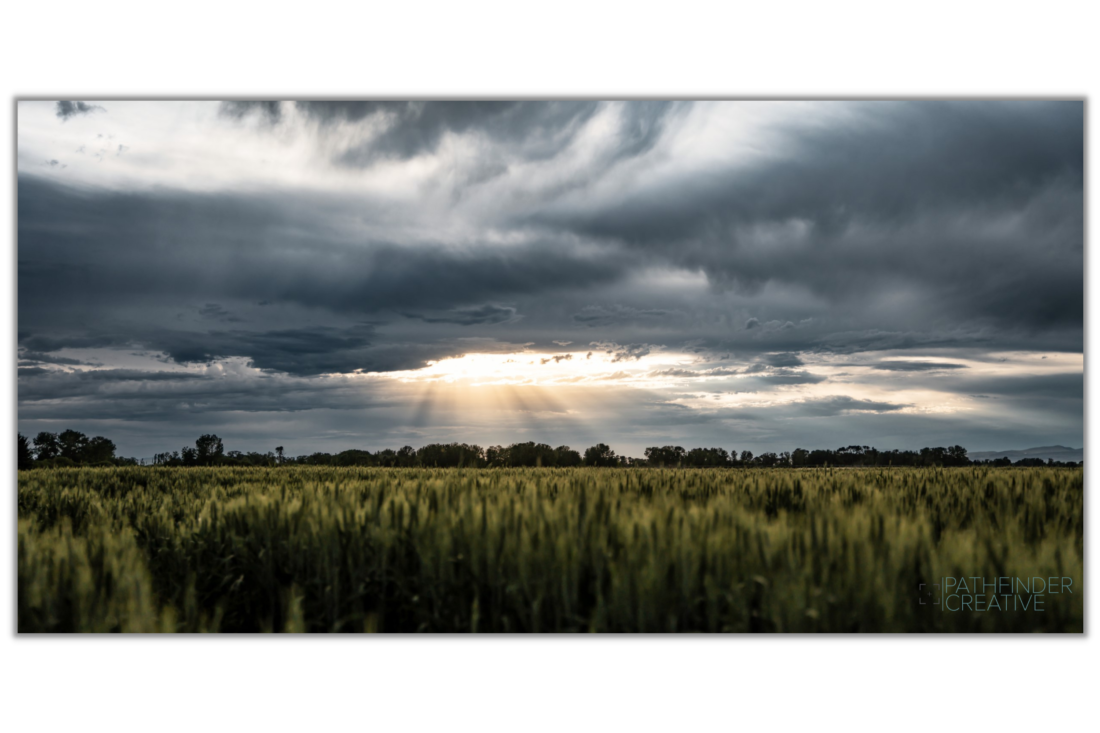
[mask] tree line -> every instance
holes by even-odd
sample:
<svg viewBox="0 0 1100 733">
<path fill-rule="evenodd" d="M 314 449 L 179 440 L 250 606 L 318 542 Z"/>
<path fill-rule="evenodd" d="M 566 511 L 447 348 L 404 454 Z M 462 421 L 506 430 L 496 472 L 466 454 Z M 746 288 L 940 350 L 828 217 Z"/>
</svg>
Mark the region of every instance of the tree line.
<svg viewBox="0 0 1100 733">
<path fill-rule="evenodd" d="M 267 453 L 226 451 L 221 437 L 207 433 L 182 450 L 155 454 L 149 466 L 279 466 L 288 465 L 390 467 L 616 467 L 717 468 L 942 466 L 947 467 L 979 465 L 1036 467 L 1041 466 L 1072 467 L 1081 463 L 1025 458 L 1012 463 L 1007 457 L 985 461 L 971 460 L 962 446 L 882 451 L 869 446 L 849 446 L 831 450 L 809 450 L 800 448 L 782 453 L 767 452 L 755 455 L 750 451 L 728 451 L 723 448 L 691 448 L 667 445 L 645 448 L 644 459 L 618 455 L 607 444 L 599 443 L 581 452 L 564 445 L 558 447 L 532 442 L 484 448 L 466 443 L 430 444 L 414 450 L 411 446 L 374 452 L 352 449 L 333 454 L 320 452 L 292 457 L 280 446 Z M 115 442 L 101 436 L 89 437 L 73 429 L 58 433 L 40 432 L 32 441 L 19 434 L 18 465 L 20 470 L 42 467 L 147 465 L 141 460 L 116 456 Z"/>
</svg>

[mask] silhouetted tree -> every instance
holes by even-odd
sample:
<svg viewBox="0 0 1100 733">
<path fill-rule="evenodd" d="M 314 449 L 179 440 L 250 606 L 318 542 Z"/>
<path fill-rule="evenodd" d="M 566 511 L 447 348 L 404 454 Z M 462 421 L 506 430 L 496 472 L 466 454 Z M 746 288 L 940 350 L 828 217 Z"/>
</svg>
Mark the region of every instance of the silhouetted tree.
<svg viewBox="0 0 1100 733">
<path fill-rule="evenodd" d="M 41 432 L 34 439 L 35 458 L 39 461 L 48 460 L 60 455 L 60 445 L 58 441 L 58 437 L 55 433 Z"/>
<path fill-rule="evenodd" d="M 375 457 L 368 451 L 351 449 L 340 453 L 332 457 L 333 465 L 342 466 L 362 466 L 385 465 L 375 460 Z M 392 454 L 393 450 L 388 452 Z"/>
<path fill-rule="evenodd" d="M 195 446 L 195 459 L 198 465 L 212 465 L 222 458 L 224 453 L 224 448 L 223 441 L 217 436 L 213 434 L 205 434 L 196 440 Z"/>
<path fill-rule="evenodd" d="M 95 436 L 87 441 L 82 453 L 81 460 L 87 463 L 102 463 L 109 462 L 115 459 L 116 446 L 112 441 L 102 436 Z"/>
<path fill-rule="evenodd" d="M 702 468 L 737 467 L 803 467 L 937 466 L 948 467 L 972 465 L 1042 467 L 1074 467 L 1082 464 L 1026 457 L 1013 464 L 1006 456 L 988 461 L 971 461 L 963 446 L 881 451 L 865 445 L 850 445 L 833 450 L 797 448 L 791 452 L 766 452 L 756 457 L 749 451 L 738 453 L 720 448 L 694 448 L 687 451 L 681 446 L 647 447 L 644 459 L 619 456 L 606 444 L 596 444 L 581 454 L 564 445 L 553 448 L 547 444 L 531 442 L 485 448 L 464 443 L 430 444 L 416 450 L 409 446 L 372 453 L 365 450 L 347 450 L 335 455 L 321 452 L 295 458 L 287 456 L 282 445 L 267 453 L 226 451 L 219 437 L 208 433 L 196 440 L 195 447 L 184 447 L 181 451 L 154 454 L 153 466 L 195 466 L 202 465 L 269 466 L 288 464 L 312 465 L 403 467 L 565 467 L 578 466 L 617 467 L 678 466 Z M 101 435 L 90 438 L 81 432 L 69 429 L 59 434 L 40 432 L 32 442 L 18 434 L 18 465 L 20 470 L 41 466 L 52 467 L 91 465 L 138 465 L 137 459 L 116 457 L 116 444 Z"/>
<path fill-rule="evenodd" d="M 966 449 L 959 445 L 955 445 L 947 449 L 946 453 L 947 463 L 944 465 L 959 466 L 965 466 L 970 463 Z"/>
<path fill-rule="evenodd" d="M 725 449 L 719 448 L 695 448 L 687 452 L 684 458 L 684 465 L 697 468 L 726 467 L 731 464 L 730 456 Z"/>
<path fill-rule="evenodd" d="M 27 438 L 21 434 L 18 434 L 18 470 L 25 470 L 31 468 L 34 462 L 34 456 L 32 452 L 30 444 Z"/>
<path fill-rule="evenodd" d="M 429 467 L 478 467 L 484 464 L 484 453 L 480 446 L 455 443 L 449 444 L 430 444 L 423 447 L 416 453 L 417 462 L 422 466 Z"/>
<path fill-rule="evenodd" d="M 153 454 L 153 465 L 158 466 L 175 466 L 182 465 L 182 460 L 179 452 L 165 452 Z"/>
<path fill-rule="evenodd" d="M 559 467 L 575 467 L 582 465 L 582 458 L 579 452 L 570 448 L 569 446 L 562 445 L 554 449 L 556 463 L 555 465 Z"/>
<path fill-rule="evenodd" d="M 328 465 L 333 465 L 334 458 L 335 457 L 327 453 L 317 452 L 307 456 L 302 456 L 298 457 L 297 462 L 304 465 L 315 465 L 319 466 Z"/>
<path fill-rule="evenodd" d="M 602 443 L 600 443 L 587 449 L 584 455 L 584 463 L 586 466 L 605 467 L 610 467 L 618 465 L 618 459 L 615 453 L 610 447 Z"/>
<path fill-rule="evenodd" d="M 646 447 L 644 454 L 649 465 L 659 467 L 677 467 L 681 465 L 686 455 L 684 448 L 678 446 Z"/>
<path fill-rule="evenodd" d="M 401 467 L 411 467 L 416 465 L 416 450 L 410 446 L 404 446 L 396 452 L 397 464 Z"/>
<path fill-rule="evenodd" d="M 779 462 L 778 456 L 773 452 L 765 452 L 755 459 L 754 462 L 758 465 L 765 468 L 769 468 L 777 466 Z"/>
<path fill-rule="evenodd" d="M 88 444 L 88 439 L 86 435 L 80 432 L 74 430 L 68 429 L 58 435 L 58 441 L 60 456 L 68 459 L 74 462 L 82 461 Z"/>
</svg>

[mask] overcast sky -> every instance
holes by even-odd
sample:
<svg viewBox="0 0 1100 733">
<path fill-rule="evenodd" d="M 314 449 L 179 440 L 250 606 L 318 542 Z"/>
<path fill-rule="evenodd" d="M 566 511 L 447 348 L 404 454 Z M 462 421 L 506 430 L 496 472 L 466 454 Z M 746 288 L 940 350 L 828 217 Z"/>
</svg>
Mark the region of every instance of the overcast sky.
<svg viewBox="0 0 1100 733">
<path fill-rule="evenodd" d="M 113 438 L 124 455 L 147 457 L 215 431 L 231 449 L 301 453 L 459 441 L 490 445 L 532 440 L 582 449 L 600 440 L 631 456 L 651 445 L 713 446 L 758 452 L 860 444 L 892 449 L 961 444 L 974 451 L 1083 443 L 1083 104 L 1078 102 L 454 102 L 34 102 L 18 104 L 19 430 L 26 434 L 70 428 Z"/>
</svg>

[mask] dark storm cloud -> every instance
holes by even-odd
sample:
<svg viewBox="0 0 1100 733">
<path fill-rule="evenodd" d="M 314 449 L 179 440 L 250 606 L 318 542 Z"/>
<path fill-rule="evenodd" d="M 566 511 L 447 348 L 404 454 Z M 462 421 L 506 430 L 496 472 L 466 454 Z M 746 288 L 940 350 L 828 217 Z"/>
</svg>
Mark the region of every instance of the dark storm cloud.
<svg viewBox="0 0 1100 733">
<path fill-rule="evenodd" d="M 395 240 L 355 232 L 358 220 L 394 216 L 387 208 L 365 201 L 343 203 L 281 195 L 134 194 L 64 190 L 26 176 L 20 177 L 20 278 L 38 288 L 21 288 L 21 305 L 64 298 L 92 309 L 112 300 L 136 301 L 144 295 L 212 303 L 226 312 L 203 312 L 210 319 L 243 318 L 238 301 L 290 303 L 347 314 L 394 310 L 430 324 L 483 325 L 512 318 L 489 302 L 571 288 L 579 291 L 604 285 L 645 266 L 701 270 L 714 286 L 752 295 L 769 282 L 807 289 L 829 313 L 809 327 L 799 326 L 796 301 L 788 299 L 789 314 L 750 315 L 726 343 L 713 332 L 689 335 L 720 350 L 754 338 L 760 350 L 854 352 L 873 349 L 910 349 L 983 342 L 992 346 L 1028 342 L 1072 350 L 1080 347 L 1083 297 L 1082 108 L 1078 103 L 924 103 L 851 105 L 839 120 L 784 123 L 775 149 L 764 161 L 687 178 L 653 177 L 621 189 L 616 197 L 586 196 L 584 206 L 551 197 L 534 215 L 495 222 L 504 231 L 528 232 L 524 221 L 544 230 L 548 242 L 509 248 Z M 321 125 L 389 118 L 377 145 L 398 157 L 428 151 L 447 133 L 481 132 L 493 143 L 538 137 L 547 131 L 573 130 L 592 117 L 596 103 L 308 102 L 299 108 Z M 613 305 L 583 305 L 571 315 L 574 324 L 621 332 L 643 325 L 666 344 L 685 332 L 683 313 L 646 304 L 645 292 Z M 634 102 L 623 109 L 617 147 L 632 154 L 649 149 L 679 104 Z M 274 118 L 278 104 L 227 103 L 225 114 L 240 116 L 252 110 Z M 590 238 L 582 253 L 555 243 L 578 234 Z M 831 315 L 843 316 L 847 330 L 829 329 Z M 539 323 L 537 304 L 524 323 Z"/>
<path fill-rule="evenodd" d="M 1080 373 L 1064 373 L 1058 374 L 965 379 L 953 383 L 959 390 L 969 388 L 973 392 L 996 397 L 1017 398 L 1033 398 L 1041 400 L 1069 400 L 1080 403 L 1083 410 L 1084 384 L 1084 375 Z"/>
<path fill-rule="evenodd" d="M 596 305 L 586 306 L 572 316 L 573 320 L 588 327 L 606 326 L 613 323 L 633 322 L 654 319 L 661 319 L 671 315 L 678 315 L 671 311 L 662 309 L 641 309 L 619 304 L 611 305 Z"/>
<path fill-rule="evenodd" d="M 783 353 L 768 354 L 761 358 L 766 363 L 774 367 L 794 367 L 801 366 L 805 363 L 797 354 L 785 352 Z"/>
<path fill-rule="evenodd" d="M 678 413 L 670 410 L 665 411 L 661 420 L 688 425 L 722 422 L 742 427 L 758 423 L 775 424 L 778 419 L 783 426 L 794 424 L 801 419 L 851 417 L 861 415 L 887 415 L 905 409 L 907 405 L 878 401 L 857 399 L 846 396 L 831 396 L 790 402 L 763 408 L 731 408 L 725 407 L 712 410 L 685 408 Z M 779 445 L 786 445 L 786 440 L 770 447 L 780 451 Z M 684 408 L 674 403 L 666 403 L 666 407 Z M 745 440 L 742 435 L 737 442 Z M 788 430 L 784 427 L 780 431 Z"/>
<path fill-rule="evenodd" d="M 356 370 L 371 365 L 363 350 L 372 344 L 369 338 L 373 329 L 366 327 L 340 330 L 328 327 L 317 327 L 310 329 L 294 329 L 260 332 L 233 330 L 201 333 L 189 332 L 157 332 L 142 342 L 143 346 L 163 351 L 179 364 L 206 363 L 221 357 L 242 356 L 250 358 L 257 368 L 300 374 L 316 374 L 335 371 L 344 372 Z"/>
<path fill-rule="evenodd" d="M 23 350 L 19 352 L 19 358 L 25 362 L 29 362 L 62 365 L 83 365 L 87 363 L 82 360 L 34 351 Z"/>
<path fill-rule="evenodd" d="M 825 377 L 820 375 L 814 374 L 804 371 L 781 369 L 760 376 L 754 377 L 755 380 L 775 385 L 816 384 L 827 380 Z"/>
<path fill-rule="evenodd" d="M 517 317 L 516 307 L 485 304 L 480 306 L 453 309 L 440 314 L 433 315 L 409 313 L 402 314 L 407 317 L 421 320 L 428 323 L 442 323 L 462 325 L 489 324 L 501 323 L 513 320 Z"/>
<path fill-rule="evenodd" d="M 86 115 L 96 111 L 105 111 L 101 105 L 89 104 L 82 101 L 58 101 L 56 104 L 56 116 L 64 122 L 75 116 Z"/>
<path fill-rule="evenodd" d="M 776 448 L 820 434 L 823 416 L 840 441 L 868 443 L 867 426 L 899 448 L 958 428 L 947 444 L 974 434 L 1006 447 L 1031 430 L 1070 435 L 1050 440 L 1079 444 L 1083 382 L 1080 375 L 990 378 L 949 360 L 1009 350 L 1080 352 L 1083 348 L 1083 104 L 1041 102 L 923 102 L 820 105 L 767 126 L 746 144 L 727 128 L 702 125 L 715 107 L 680 103 L 550 102 L 237 102 L 224 104 L 213 134 L 262 136 L 255 145 L 279 145 L 290 135 L 303 135 L 315 153 L 299 190 L 271 182 L 202 193 L 174 189 L 156 174 L 148 186 L 80 187 L 20 173 L 18 183 L 20 419 L 165 420 L 198 427 L 207 416 L 241 412 L 331 410 L 378 406 L 382 397 L 331 374 L 402 370 L 473 351 L 557 353 L 565 348 L 609 354 L 617 369 L 637 371 L 637 359 L 666 351 L 692 354 L 691 366 L 652 371 L 709 397 L 732 389 L 784 395 L 824 380 L 814 363 L 865 367 L 834 384 L 914 387 L 982 399 L 997 415 L 923 416 L 901 404 L 839 396 L 758 408 L 701 411 L 630 393 L 611 416 L 575 434 L 602 440 L 601 430 L 656 436 L 669 429 L 705 445 L 717 433 Z M 125 348 L 189 367 L 237 357 L 259 369 L 246 375 L 158 376 L 139 370 L 74 370 Z M 46 167 L 74 145 L 35 153 L 32 169 L 59 176 L 62 164 Z M 76 102 L 57 105 L 61 120 L 95 111 Z M 409 423 L 400 416 L 369 427 L 383 437 Z M 698 131 L 713 149 L 679 157 Z M 455 136 L 466 161 L 450 162 L 447 141 Z M 608 380 L 607 392 L 639 376 L 624 371 Z M 447 168 L 447 180 L 406 173 Z M 104 164 L 140 165 L 125 154 Z M 1005 425 L 1007 412 L 1030 424 Z M 738 107 L 719 112 L 737 123 Z"/>
<path fill-rule="evenodd" d="M 634 242 L 680 242 L 691 237 L 729 230 L 729 224 L 807 221 L 826 233 L 841 233 L 858 219 L 900 224 L 929 209 L 968 210 L 1026 203 L 1052 183 L 1081 184 L 1083 176 L 1083 108 L 1081 103 L 990 102 L 940 103 L 879 103 L 856 105 L 852 119 L 830 125 L 801 125 L 789 122 L 779 154 L 746 170 L 739 168 L 687 181 L 656 191 L 645 190 L 587 215 L 577 211 L 577 228 Z"/>
<path fill-rule="evenodd" d="M 75 385 L 85 383 L 137 382 L 143 383 L 150 382 L 179 381 L 200 379 L 204 376 L 194 373 L 140 370 L 132 369 L 95 369 L 78 371 L 55 369 L 37 369 L 25 376 L 47 377 Z M 35 395 L 34 391 L 28 391 L 27 395 Z"/>
<path fill-rule="evenodd" d="M 28 176 L 19 177 L 20 280 L 29 286 L 20 289 L 21 305 L 54 302 L 62 294 L 69 303 L 90 307 L 117 299 L 132 301 L 145 294 L 155 294 L 162 300 L 220 295 L 253 301 L 286 302 L 350 313 L 365 313 L 406 308 L 452 308 L 482 302 L 492 296 L 590 286 L 618 278 L 620 272 L 613 253 L 586 254 L 538 244 L 505 248 L 452 248 L 439 243 L 378 241 L 354 229 L 359 211 L 333 211 L 330 205 L 283 196 L 269 198 L 223 195 L 94 192 L 67 188 Z"/>
<path fill-rule="evenodd" d="M 580 289 L 615 280 L 622 275 L 613 253 L 586 253 L 536 244 L 506 248 L 455 248 L 432 242 L 381 242 L 357 231 L 347 211 L 301 199 L 91 191 L 64 187 L 23 175 L 19 184 L 20 345 L 43 354 L 63 349 L 134 345 L 166 352 L 182 364 L 235 354 L 252 358 L 258 367 L 298 373 L 412 368 L 421 354 L 438 359 L 440 348 L 427 344 L 376 343 L 357 322 L 370 314 L 405 313 L 431 324 L 488 325 L 516 320 L 516 307 L 485 303 L 521 294 L 529 297 L 569 288 Z M 276 313 L 254 323 L 228 304 L 267 302 L 306 313 L 319 308 L 348 323 L 307 329 L 278 328 Z M 208 325 L 187 330 L 163 318 L 163 307 L 179 307 L 197 314 Z M 208 328 L 214 323 L 246 323 L 251 327 L 227 330 Z"/>
<path fill-rule="evenodd" d="M 227 357 L 245 357 L 255 368 L 303 376 L 331 373 L 380 372 L 419 368 L 428 361 L 461 354 L 465 347 L 453 340 L 419 343 L 397 342 L 375 343 L 371 338 L 373 326 L 355 326 L 348 328 L 319 327 L 262 331 L 231 330 L 189 331 L 154 326 L 119 323 L 114 328 L 114 335 L 95 340 L 98 347 L 139 348 L 149 352 L 162 353 L 173 362 L 180 364 L 205 364 Z M 50 338 L 27 337 L 24 343 L 40 348 L 76 348 L 82 341 L 80 336 Z"/>
<path fill-rule="evenodd" d="M 988 329 L 979 330 L 958 328 L 949 330 L 907 331 L 885 331 L 878 329 L 869 329 L 862 331 L 837 331 L 813 339 L 811 348 L 816 352 L 836 354 L 852 354 L 869 351 L 916 350 L 983 347 L 992 349 L 998 346 L 1016 346 L 1046 349 L 1068 350 L 1065 333 L 1041 334 L 1029 334 L 1020 340 L 1012 330 L 993 331 Z"/>
<path fill-rule="evenodd" d="M 60 335 L 53 333 L 36 335 L 21 329 L 18 336 L 20 348 L 25 348 L 32 352 L 43 353 L 52 352 L 67 348 L 79 349 L 86 348 L 102 348 L 122 345 L 126 345 L 126 341 L 109 335 L 100 335 L 90 336 L 82 334 L 70 334 Z"/>
<path fill-rule="evenodd" d="M 104 402 L 111 404 L 110 417 L 115 420 L 171 419 L 193 416 L 201 418 L 195 424 L 202 425 L 201 416 L 238 412 L 299 412 L 317 409 L 349 410 L 385 404 L 368 387 L 337 378 L 305 379 L 280 376 L 249 376 L 154 372 L 134 370 L 98 370 L 79 372 L 44 370 L 30 375 L 20 375 L 20 419 L 43 420 L 61 419 L 72 420 L 104 418 Z"/>
<path fill-rule="evenodd" d="M 199 309 L 199 314 L 204 318 L 226 322 L 239 322 L 241 319 L 235 316 L 219 304 L 215 303 L 207 303 Z"/>
<path fill-rule="evenodd" d="M 885 361 L 872 365 L 875 370 L 912 372 L 935 371 L 945 370 L 966 369 L 966 365 L 954 363 L 940 362 L 904 361 Z"/>
<path fill-rule="evenodd" d="M 702 270 L 714 286 L 753 294 L 769 282 L 801 286 L 832 303 L 869 303 L 899 292 L 920 301 L 918 316 L 926 326 L 940 322 L 986 322 L 1007 330 L 1064 329 L 1065 348 L 1079 348 L 1083 313 L 1083 106 L 1079 103 L 868 103 L 852 106 L 851 118 L 829 125 L 788 125 L 774 154 L 755 164 L 641 186 L 613 199 L 554 204 L 531 213 L 531 222 L 624 243 L 650 257 L 656 253 L 685 268 Z M 750 317 L 744 328 L 753 330 L 761 321 Z"/>
<path fill-rule="evenodd" d="M 877 413 L 892 412 L 904 409 L 906 405 L 878 401 L 857 399 L 846 396 L 834 396 L 826 398 L 796 402 L 778 409 L 790 416 L 811 417 L 828 417 L 855 412 L 866 412 Z"/>
<path fill-rule="evenodd" d="M 363 336 L 360 328 L 340 329 L 321 327 L 268 331 L 223 330 L 207 331 L 184 331 L 118 322 L 103 324 L 102 328 L 114 330 L 114 335 L 95 339 L 98 345 L 114 348 L 139 348 L 151 353 L 163 353 L 170 360 L 180 364 L 202 364 L 229 357 L 245 357 L 255 368 L 304 375 L 365 371 L 389 371 L 418 368 L 431 360 L 462 354 L 463 346 L 453 340 L 413 343 L 389 342 L 376 344 Z M 24 342 L 39 347 L 78 348 L 81 336 L 63 334 L 52 338 L 30 337 Z M 41 360 L 45 363 L 59 363 L 59 359 Z"/>
</svg>

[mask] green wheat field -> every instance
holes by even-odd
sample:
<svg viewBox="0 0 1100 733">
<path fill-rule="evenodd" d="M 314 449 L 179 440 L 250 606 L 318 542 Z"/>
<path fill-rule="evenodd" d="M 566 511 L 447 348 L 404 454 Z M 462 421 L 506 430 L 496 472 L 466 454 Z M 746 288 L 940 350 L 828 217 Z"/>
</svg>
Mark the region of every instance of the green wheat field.
<svg viewBox="0 0 1100 733">
<path fill-rule="evenodd" d="M 1079 468 L 663 469 L 140 468 L 40 469 L 20 472 L 18 494 L 18 632 L 918 632 L 1083 632 L 1083 470 Z M 950 611 L 920 600 L 919 586 L 946 577 L 1072 577 L 1075 592 L 1046 596 L 1043 610 Z"/>
</svg>

